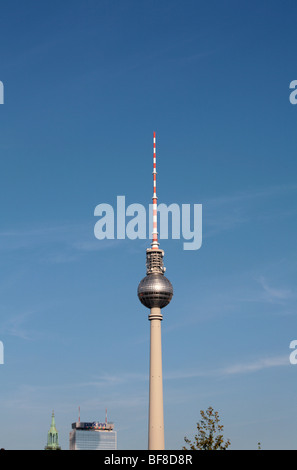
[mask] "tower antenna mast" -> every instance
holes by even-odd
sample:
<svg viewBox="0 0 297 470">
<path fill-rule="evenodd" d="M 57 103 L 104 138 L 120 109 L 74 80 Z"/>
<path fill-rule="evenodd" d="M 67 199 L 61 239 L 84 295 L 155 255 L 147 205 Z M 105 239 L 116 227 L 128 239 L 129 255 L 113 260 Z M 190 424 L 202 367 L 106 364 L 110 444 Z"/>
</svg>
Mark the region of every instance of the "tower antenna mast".
<svg viewBox="0 0 297 470">
<path fill-rule="evenodd" d="M 157 204 L 156 183 L 156 179 L 157 175 L 156 166 L 156 134 L 154 131 L 153 136 L 153 199 L 153 222 L 152 243 L 152 249 L 158 249 L 159 245 L 158 240 L 157 219 Z"/>
</svg>

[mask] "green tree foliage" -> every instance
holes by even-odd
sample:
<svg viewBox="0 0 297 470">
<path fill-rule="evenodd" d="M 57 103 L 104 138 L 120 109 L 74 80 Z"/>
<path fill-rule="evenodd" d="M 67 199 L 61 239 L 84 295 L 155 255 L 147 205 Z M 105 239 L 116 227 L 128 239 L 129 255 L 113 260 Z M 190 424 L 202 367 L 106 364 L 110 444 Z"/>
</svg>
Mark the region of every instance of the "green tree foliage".
<svg viewBox="0 0 297 470">
<path fill-rule="evenodd" d="M 225 450 L 229 447 L 230 443 L 229 439 L 224 442 L 223 434 L 223 425 L 219 424 L 220 420 L 218 412 L 214 411 L 212 407 L 210 407 L 205 411 L 201 410 L 200 413 L 202 419 L 197 424 L 197 433 L 194 437 L 193 442 L 185 436 L 184 439 L 189 448 L 183 446 L 183 450 Z"/>
</svg>

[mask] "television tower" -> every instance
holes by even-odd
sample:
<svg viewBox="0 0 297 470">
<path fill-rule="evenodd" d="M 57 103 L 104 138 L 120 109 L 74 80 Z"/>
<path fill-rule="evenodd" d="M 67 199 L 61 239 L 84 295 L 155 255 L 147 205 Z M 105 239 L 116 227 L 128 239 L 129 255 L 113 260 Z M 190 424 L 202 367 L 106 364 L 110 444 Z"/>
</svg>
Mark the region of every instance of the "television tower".
<svg viewBox="0 0 297 470">
<path fill-rule="evenodd" d="M 163 391 L 162 368 L 161 327 L 162 316 L 161 309 L 168 305 L 172 298 L 173 294 L 173 288 L 170 282 L 164 275 L 166 269 L 163 264 L 164 251 L 159 249 L 157 223 L 156 166 L 156 136 L 154 131 L 153 139 L 153 227 L 151 248 L 146 249 L 146 261 L 147 275 L 143 278 L 139 284 L 137 294 L 140 301 L 143 305 L 150 309 L 150 313 L 148 317 L 150 324 L 150 361 L 149 384 L 149 416 L 148 439 L 148 450 L 163 450 L 165 446 L 164 441 Z"/>
</svg>

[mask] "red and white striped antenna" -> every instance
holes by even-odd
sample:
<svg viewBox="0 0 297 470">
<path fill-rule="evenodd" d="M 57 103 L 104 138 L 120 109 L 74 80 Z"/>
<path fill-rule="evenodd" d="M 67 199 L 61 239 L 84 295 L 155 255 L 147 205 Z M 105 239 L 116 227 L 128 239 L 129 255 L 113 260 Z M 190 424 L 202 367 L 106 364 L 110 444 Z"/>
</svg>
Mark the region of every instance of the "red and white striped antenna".
<svg viewBox="0 0 297 470">
<path fill-rule="evenodd" d="M 159 245 L 158 241 L 157 220 L 157 205 L 156 184 L 156 177 L 157 173 L 156 168 L 156 134 L 154 131 L 153 136 L 153 199 L 153 222 L 152 243 L 152 249 L 158 249 Z"/>
</svg>

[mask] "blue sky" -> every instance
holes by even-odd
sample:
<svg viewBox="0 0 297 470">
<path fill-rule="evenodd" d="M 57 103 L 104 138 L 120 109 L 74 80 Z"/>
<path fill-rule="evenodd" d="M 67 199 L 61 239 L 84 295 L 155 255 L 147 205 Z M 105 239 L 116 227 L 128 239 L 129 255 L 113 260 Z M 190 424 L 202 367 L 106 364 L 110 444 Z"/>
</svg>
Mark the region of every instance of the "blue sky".
<svg viewBox="0 0 297 470">
<path fill-rule="evenodd" d="M 145 250 L 150 240 L 97 240 L 94 236 L 94 208 L 101 203 L 115 205 L 117 196 L 125 194 L 127 205 L 135 202 L 148 205 L 152 196 L 152 134 L 157 132 L 158 182 L 158 202 L 203 205 L 203 244 L 199 251 L 183 251 L 181 240 L 164 240 L 166 274 L 174 286 L 174 299 L 164 311 L 162 327 L 164 390 L 165 440 L 167 449 L 181 449 L 184 436 L 193 437 L 201 410 L 213 406 L 219 413 L 232 449 L 256 449 L 259 440 L 263 449 L 297 449 L 296 366 L 289 363 L 289 343 L 297 338 L 296 315 L 296 217 L 297 213 L 296 150 L 297 108 L 289 102 L 289 83 L 297 78 L 296 47 L 296 2 L 266 1 L 143 1 L 81 0 L 41 2 L 15 0 L 1 4 L 0 49 L 0 79 L 4 85 L 5 104 L 0 106 L 1 197 L 0 246 L 0 339 L 4 345 L 4 364 L 0 365 L 0 446 L 9 449 L 41 449 L 45 446 L 53 408 L 62 448 L 68 449 L 69 431 L 81 408 L 81 420 L 105 420 L 105 407 L 118 432 L 118 449 L 146 449 L 147 441 L 149 323 L 146 310 L 137 299 L 137 285 L 145 274 Z"/>
</svg>

